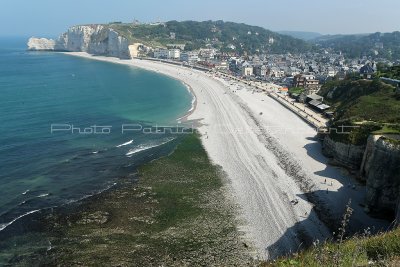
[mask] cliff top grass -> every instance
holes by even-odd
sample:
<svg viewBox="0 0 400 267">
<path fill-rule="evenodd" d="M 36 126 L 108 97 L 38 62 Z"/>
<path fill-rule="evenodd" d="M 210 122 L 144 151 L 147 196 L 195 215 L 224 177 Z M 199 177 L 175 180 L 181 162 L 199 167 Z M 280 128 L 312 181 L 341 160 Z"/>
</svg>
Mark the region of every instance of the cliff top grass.
<svg viewBox="0 0 400 267">
<path fill-rule="evenodd" d="M 168 44 L 185 44 L 185 50 L 192 50 L 201 48 L 207 46 L 217 48 L 224 52 L 237 52 L 241 54 L 251 53 L 250 54 L 267 52 L 274 53 L 285 53 L 289 52 L 293 53 L 310 51 L 313 46 L 305 41 L 270 31 L 261 27 L 253 26 L 240 23 L 217 21 L 203 21 L 199 22 L 195 21 L 167 21 L 169 22 L 154 24 L 138 24 L 114 22 L 104 25 L 117 31 L 131 42 L 138 42 L 155 47 L 164 47 Z M 232 44 L 236 47 L 235 51 L 228 47 Z M 175 38 L 171 38 L 171 33 L 174 33 Z M 274 39 L 273 43 L 269 42 L 270 38 Z"/>
<path fill-rule="evenodd" d="M 400 123 L 400 96 L 395 87 L 377 80 L 351 79 L 347 79 L 342 81 L 330 81 L 321 88 L 320 94 L 325 97 L 325 101 L 331 105 L 335 111 L 335 120 L 348 120 L 355 122 L 367 121 L 381 123 Z"/>
<path fill-rule="evenodd" d="M 300 94 L 306 91 L 304 90 L 306 89 L 299 87 L 291 87 L 293 88 L 289 88 L 289 93 L 296 94 Z"/>
<path fill-rule="evenodd" d="M 314 267 L 324 266 L 329 267 L 346 266 L 400 266 L 400 228 L 395 230 L 370 237 L 367 232 L 361 236 L 353 237 L 342 242 L 326 242 L 322 244 L 315 243 L 314 247 L 304 251 L 295 254 L 289 257 L 284 257 L 272 262 L 266 262 L 260 265 L 263 267 L 275 266 L 284 267 L 290 267 L 301 266 Z"/>
<path fill-rule="evenodd" d="M 335 113 L 335 118 L 332 123 L 333 126 L 347 125 L 348 126 L 356 126 L 349 135 L 343 135 L 332 133 L 330 136 L 336 141 L 358 145 L 362 145 L 366 143 L 367 139 L 370 134 L 400 134 L 400 94 L 396 88 L 377 79 L 373 80 L 366 80 L 352 77 L 341 81 L 337 80 L 329 82 L 322 87 L 320 94 L 325 97 L 325 101 L 331 105 Z"/>
</svg>

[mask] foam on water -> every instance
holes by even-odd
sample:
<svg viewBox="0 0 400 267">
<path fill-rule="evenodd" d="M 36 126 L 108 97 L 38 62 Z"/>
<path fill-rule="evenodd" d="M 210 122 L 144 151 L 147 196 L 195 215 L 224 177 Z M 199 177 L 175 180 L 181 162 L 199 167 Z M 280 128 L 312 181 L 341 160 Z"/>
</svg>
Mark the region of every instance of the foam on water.
<svg viewBox="0 0 400 267">
<path fill-rule="evenodd" d="M 24 214 L 19 216 L 11 221 L 7 223 L 0 224 L 0 231 L 2 231 L 15 222 L 20 219 L 30 214 L 36 213 L 37 212 L 41 210 L 33 210 L 31 211 L 30 211 Z"/>
<path fill-rule="evenodd" d="M 131 140 L 129 141 L 124 143 L 116 146 L 117 148 L 129 145 L 133 143 L 133 140 Z"/>
<path fill-rule="evenodd" d="M 158 144 L 148 144 L 140 145 L 137 147 L 128 151 L 128 153 L 126 153 L 126 156 L 130 157 L 135 154 L 140 152 L 144 151 L 157 147 L 161 146 L 170 142 L 174 140 L 176 138 L 169 138 L 164 141 Z"/>
</svg>

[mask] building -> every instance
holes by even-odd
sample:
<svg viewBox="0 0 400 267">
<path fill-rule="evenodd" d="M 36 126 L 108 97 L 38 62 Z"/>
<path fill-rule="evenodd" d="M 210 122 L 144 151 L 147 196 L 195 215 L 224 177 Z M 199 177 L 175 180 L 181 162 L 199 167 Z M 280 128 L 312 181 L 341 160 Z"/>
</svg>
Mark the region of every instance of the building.
<svg viewBox="0 0 400 267">
<path fill-rule="evenodd" d="M 156 58 L 165 59 L 169 58 L 169 50 L 167 49 L 158 48 L 153 51 L 153 57 Z"/>
<path fill-rule="evenodd" d="M 311 94 L 306 96 L 306 103 L 312 108 L 320 112 L 323 112 L 330 108 L 331 107 L 323 103 L 324 98 L 323 97 L 316 94 Z"/>
<path fill-rule="evenodd" d="M 180 57 L 181 51 L 178 49 L 169 49 L 169 53 L 168 58 L 173 59 L 180 59 Z"/>
<path fill-rule="evenodd" d="M 255 76 L 261 77 L 265 77 L 267 74 L 267 67 L 264 65 L 259 65 L 255 67 L 254 68 L 254 72 Z"/>
<path fill-rule="evenodd" d="M 197 51 L 192 51 L 188 52 L 182 52 L 180 55 L 180 59 L 181 61 L 186 62 L 190 64 L 197 63 L 195 62 L 199 61 L 199 56 Z"/>
<path fill-rule="evenodd" d="M 279 68 L 275 67 L 271 67 L 273 68 L 270 68 L 269 75 L 271 77 L 279 78 L 284 77 L 285 74 L 284 71 Z"/>
<path fill-rule="evenodd" d="M 199 53 L 200 57 L 204 60 L 209 60 L 214 59 L 214 58 L 217 53 L 216 49 L 210 48 L 206 48 L 208 49 L 200 49 Z"/>
<path fill-rule="evenodd" d="M 337 73 L 334 68 L 330 67 L 328 67 L 327 74 L 328 77 L 334 77 Z"/>
<path fill-rule="evenodd" d="M 251 66 L 246 60 L 241 66 L 241 72 L 242 76 L 252 76 L 253 74 L 253 66 Z"/>
<path fill-rule="evenodd" d="M 130 44 L 128 48 L 130 53 L 131 58 L 135 58 L 140 57 L 145 49 L 144 45 L 141 43 L 135 43 L 131 45 Z"/>
<path fill-rule="evenodd" d="M 359 73 L 360 71 L 360 77 L 364 78 L 365 79 L 372 79 L 372 77 L 375 72 L 375 70 L 372 65 L 368 63 L 366 64 L 362 67 L 361 66 Z"/>
<path fill-rule="evenodd" d="M 229 66 L 228 62 L 223 60 L 224 61 L 216 61 L 214 64 L 216 69 L 221 70 L 228 70 Z"/>
<path fill-rule="evenodd" d="M 293 80 L 293 86 L 296 87 L 300 87 L 317 90 L 318 88 L 319 90 L 319 82 L 314 75 L 307 75 L 304 74 L 300 75 L 296 75 Z"/>
</svg>

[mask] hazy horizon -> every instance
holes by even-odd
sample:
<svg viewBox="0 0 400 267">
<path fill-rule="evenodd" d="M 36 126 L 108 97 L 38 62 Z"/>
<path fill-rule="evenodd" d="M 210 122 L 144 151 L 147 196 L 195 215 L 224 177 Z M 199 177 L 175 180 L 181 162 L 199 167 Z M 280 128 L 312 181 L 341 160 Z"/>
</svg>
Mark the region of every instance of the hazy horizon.
<svg viewBox="0 0 400 267">
<path fill-rule="evenodd" d="M 265 28 L 274 31 L 294 31 L 313 32 L 323 34 L 358 34 L 380 32 L 391 32 L 399 30 L 400 20 L 396 13 L 400 8 L 400 1 L 392 0 L 381 0 L 379 6 L 371 0 L 356 0 L 352 1 L 338 0 L 327 3 L 314 0 L 306 0 L 299 4 L 289 0 L 274 2 L 270 0 L 251 0 L 236 3 L 226 0 L 222 0 L 216 3 L 210 0 L 204 0 L 200 2 L 189 2 L 181 0 L 142 2 L 134 3 L 128 0 L 104 1 L 88 0 L 84 1 L 70 0 L 68 6 L 49 0 L 40 0 L 29 2 L 22 0 L 5 0 L 0 11 L 0 36 L 34 36 L 55 37 L 65 31 L 71 26 L 79 24 L 106 23 L 113 21 L 131 22 L 136 19 L 142 22 L 148 22 L 176 20 L 180 21 L 189 20 L 201 21 L 210 20 L 220 20 L 244 23 Z"/>
</svg>

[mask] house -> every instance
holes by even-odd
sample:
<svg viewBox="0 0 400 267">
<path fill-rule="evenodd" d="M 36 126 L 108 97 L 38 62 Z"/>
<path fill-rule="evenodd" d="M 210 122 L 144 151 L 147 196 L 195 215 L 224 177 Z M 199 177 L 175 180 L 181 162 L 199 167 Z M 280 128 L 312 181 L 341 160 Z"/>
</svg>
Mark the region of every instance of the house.
<svg viewBox="0 0 400 267">
<path fill-rule="evenodd" d="M 179 59 L 180 57 L 181 51 L 178 49 L 169 49 L 169 53 L 168 58 L 173 59 Z"/>
<path fill-rule="evenodd" d="M 130 44 L 128 48 L 130 53 L 131 58 L 136 58 L 140 56 L 145 49 L 144 45 L 141 43 L 135 43 L 131 45 Z"/>
<path fill-rule="evenodd" d="M 284 76 L 284 71 L 276 67 L 271 67 L 269 72 L 269 76 L 271 77 L 280 78 Z"/>
<path fill-rule="evenodd" d="M 239 67 L 241 62 L 239 59 L 235 58 L 230 58 L 229 63 L 229 70 L 236 73 L 237 72 L 239 71 Z"/>
<path fill-rule="evenodd" d="M 307 104 L 308 103 L 312 101 L 316 101 L 323 102 L 324 98 L 323 97 L 318 95 L 314 93 L 313 94 L 307 95 L 306 100 Z"/>
<path fill-rule="evenodd" d="M 300 75 L 296 75 L 293 80 L 293 87 L 301 87 L 315 90 L 319 89 L 319 82 L 314 75 L 307 75 L 304 74 Z"/>
<path fill-rule="evenodd" d="M 308 105 L 315 110 L 320 111 L 318 112 L 323 112 L 331 107 L 317 100 L 313 100 L 309 102 L 308 101 Z"/>
<path fill-rule="evenodd" d="M 241 72 L 242 76 L 252 76 L 253 74 L 253 66 L 251 66 L 246 60 L 243 64 L 242 62 L 241 68 Z"/>
<path fill-rule="evenodd" d="M 200 60 L 199 59 L 198 52 L 196 51 L 191 51 L 189 52 L 182 52 L 180 55 L 180 60 L 184 62 L 191 64 L 195 63 Z"/>
<path fill-rule="evenodd" d="M 288 88 L 286 87 L 282 87 L 278 89 L 278 93 L 279 93 L 286 96 L 287 94 L 288 96 Z"/>
<path fill-rule="evenodd" d="M 254 74 L 259 77 L 265 77 L 267 73 L 267 67 L 264 65 L 259 65 L 254 67 Z"/>
<path fill-rule="evenodd" d="M 372 64 L 368 63 L 366 64 L 362 67 L 360 69 L 359 74 L 360 72 L 360 77 L 364 78 L 365 79 L 372 79 L 373 74 L 375 73 L 375 69 L 370 65 Z"/>
<path fill-rule="evenodd" d="M 158 48 L 153 51 L 153 56 L 154 58 L 167 59 L 169 56 L 169 51 L 168 49 Z"/>
<path fill-rule="evenodd" d="M 215 64 L 215 68 L 219 70 L 228 70 L 229 66 L 228 62 L 223 60 L 221 61 L 216 61 Z"/>
<path fill-rule="evenodd" d="M 199 53 L 200 57 L 204 60 L 207 60 L 214 59 L 214 58 L 217 53 L 216 49 L 210 48 L 206 48 L 208 49 L 200 49 Z"/>
<path fill-rule="evenodd" d="M 300 74 L 301 72 L 301 70 L 295 67 L 289 67 L 287 71 L 287 74 L 290 76 L 295 76 Z"/>
<path fill-rule="evenodd" d="M 334 77 L 336 74 L 336 72 L 334 68 L 330 67 L 328 67 L 327 74 L 328 77 Z"/>
</svg>

